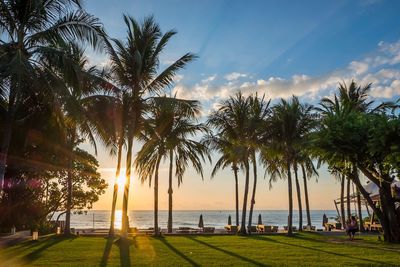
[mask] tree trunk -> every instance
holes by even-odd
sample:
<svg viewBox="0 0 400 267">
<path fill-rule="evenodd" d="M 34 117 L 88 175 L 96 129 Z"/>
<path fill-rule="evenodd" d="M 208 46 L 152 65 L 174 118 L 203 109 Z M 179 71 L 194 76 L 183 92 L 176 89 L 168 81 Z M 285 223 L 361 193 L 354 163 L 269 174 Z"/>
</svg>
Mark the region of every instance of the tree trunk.
<svg viewBox="0 0 400 267">
<path fill-rule="evenodd" d="M 120 140 L 118 145 L 117 164 L 116 172 L 115 177 L 115 181 L 113 191 L 112 207 L 111 214 L 111 219 L 109 233 L 109 237 L 113 237 L 115 232 L 114 227 L 115 221 L 115 217 L 116 205 L 118 193 L 118 179 L 120 175 L 121 164 L 122 154 L 122 150 L 123 142 Z"/>
<path fill-rule="evenodd" d="M 307 226 L 311 226 L 312 225 L 310 211 L 309 200 L 308 193 L 307 178 L 304 166 L 302 165 L 301 165 L 303 177 L 304 186 L 305 196 L 306 211 L 307 217 Z"/>
<path fill-rule="evenodd" d="M 288 189 L 289 207 L 288 226 L 288 231 L 287 235 L 290 236 L 294 235 L 293 234 L 292 224 L 293 218 L 293 203 L 292 188 L 292 184 L 291 173 L 290 168 L 291 170 L 290 161 L 288 161 L 287 164 L 288 183 Z"/>
<path fill-rule="evenodd" d="M 364 232 L 365 231 L 364 226 L 362 214 L 361 205 L 361 198 L 359 190 L 357 188 L 357 199 L 358 213 L 360 229 L 361 232 Z"/>
<path fill-rule="evenodd" d="M 158 222 L 158 183 L 159 177 L 158 177 L 160 161 L 161 161 L 161 157 L 160 156 L 157 160 L 155 172 L 154 185 L 154 234 L 155 236 L 159 236 L 160 235 L 159 231 Z"/>
<path fill-rule="evenodd" d="M 1 196 L 3 190 L 5 173 L 6 173 L 7 161 L 9 147 L 11 140 L 12 132 L 12 128 L 14 120 L 15 113 L 14 100 L 15 102 L 14 98 L 10 93 L 10 98 L 8 112 L 7 110 L 6 118 L 3 129 L 3 135 L 0 148 L 0 194 Z"/>
<path fill-rule="evenodd" d="M 385 241 L 395 243 L 400 243 L 400 216 L 398 212 L 396 212 L 395 203 L 391 193 L 391 184 L 386 182 L 382 182 L 380 190 L 380 194 L 381 208 L 384 220 L 385 221 L 384 236 Z"/>
<path fill-rule="evenodd" d="M 350 188 L 351 182 L 349 178 L 347 176 L 347 203 L 346 201 L 347 207 L 347 220 L 351 220 L 351 205 L 350 192 Z"/>
<path fill-rule="evenodd" d="M 295 179 L 296 185 L 297 196 L 298 200 L 299 216 L 299 231 L 302 231 L 303 224 L 302 207 L 301 193 L 300 184 L 298 178 L 298 169 L 297 164 L 294 164 Z"/>
<path fill-rule="evenodd" d="M 345 185 L 345 175 L 341 175 L 341 185 L 340 202 L 341 220 L 342 224 L 342 228 L 344 229 L 346 225 L 345 207 L 344 199 Z"/>
<path fill-rule="evenodd" d="M 132 162 L 133 139 L 133 138 L 131 134 L 129 134 L 128 137 L 127 153 L 126 160 L 126 182 L 124 186 L 123 204 L 122 211 L 122 218 L 121 237 L 123 238 L 127 238 L 128 236 L 129 227 L 128 206 L 129 195 L 130 181 Z"/>
<path fill-rule="evenodd" d="M 254 152 L 253 155 L 253 171 L 254 181 L 252 195 L 250 207 L 249 214 L 248 227 L 250 230 L 252 223 L 253 210 L 254 208 L 255 202 L 255 198 L 257 182 L 257 174 L 256 157 Z M 251 234 L 251 231 L 248 232 Z"/>
<path fill-rule="evenodd" d="M 390 184 L 384 181 L 382 183 L 379 191 L 380 195 L 381 203 L 381 209 L 377 208 L 370 197 L 368 192 L 364 188 L 361 184 L 357 176 L 355 176 L 353 181 L 376 215 L 380 221 L 383 229 L 384 234 L 384 241 L 394 243 L 400 243 L 400 219 L 396 216 L 396 212 L 394 209 L 394 202 L 391 196 L 391 191 Z M 375 177 L 369 177 L 370 173 L 361 165 L 360 170 L 371 180 L 375 179 Z"/>
<path fill-rule="evenodd" d="M 249 187 L 249 163 L 247 162 L 245 162 L 245 185 L 243 202 L 242 217 L 240 229 L 240 234 L 244 234 L 245 235 L 247 233 L 246 228 L 246 218 L 247 202 Z"/>
<path fill-rule="evenodd" d="M 168 223 L 167 227 L 168 229 L 168 233 L 172 233 L 173 221 L 172 216 L 173 200 L 172 196 L 173 196 L 172 182 L 173 160 L 173 150 L 170 150 L 170 155 L 169 174 L 169 185 L 168 194 L 169 198 L 168 211 Z"/>
<path fill-rule="evenodd" d="M 236 226 L 239 226 L 239 199 L 238 182 L 238 168 L 235 164 L 233 167 L 233 168 L 235 179 L 235 193 L 236 199 L 235 197 L 236 207 Z"/>
<path fill-rule="evenodd" d="M 71 233 L 70 227 L 71 217 L 72 194 L 72 175 L 73 161 L 72 157 L 73 153 L 73 146 L 71 143 L 68 159 L 67 181 L 67 196 L 66 219 L 65 224 L 64 235 L 70 235 Z"/>
</svg>

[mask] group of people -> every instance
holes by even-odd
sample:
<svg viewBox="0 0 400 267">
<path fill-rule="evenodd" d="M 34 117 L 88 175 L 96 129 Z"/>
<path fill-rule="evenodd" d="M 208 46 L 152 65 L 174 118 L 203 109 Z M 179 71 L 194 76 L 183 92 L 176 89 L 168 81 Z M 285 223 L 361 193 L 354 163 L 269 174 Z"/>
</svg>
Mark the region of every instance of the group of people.
<svg viewBox="0 0 400 267">
<path fill-rule="evenodd" d="M 346 233 L 350 238 L 350 240 L 353 240 L 356 232 L 358 231 L 358 224 L 356 219 L 355 216 L 351 216 L 351 218 L 347 220 L 346 225 Z"/>
</svg>

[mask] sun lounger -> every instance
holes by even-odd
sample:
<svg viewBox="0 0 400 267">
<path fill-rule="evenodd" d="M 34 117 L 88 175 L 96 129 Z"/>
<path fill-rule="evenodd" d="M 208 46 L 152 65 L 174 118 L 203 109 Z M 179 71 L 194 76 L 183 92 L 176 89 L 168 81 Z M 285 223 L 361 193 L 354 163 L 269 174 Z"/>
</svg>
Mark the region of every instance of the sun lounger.
<svg viewBox="0 0 400 267">
<path fill-rule="evenodd" d="M 225 231 L 228 233 L 232 234 L 236 234 L 238 231 L 238 226 L 234 225 L 228 225 L 226 226 L 225 227 Z"/>
<path fill-rule="evenodd" d="M 272 226 L 264 226 L 264 230 L 263 233 L 271 233 L 272 231 Z"/>
<path fill-rule="evenodd" d="M 265 226 L 261 224 L 259 225 L 257 225 L 256 228 L 257 232 L 260 233 L 264 233 L 265 231 Z"/>
<path fill-rule="evenodd" d="M 249 226 L 251 227 L 248 226 L 247 228 L 248 232 L 253 233 L 257 233 L 257 227 L 255 226 Z"/>
<path fill-rule="evenodd" d="M 215 227 L 203 227 L 203 233 L 214 233 L 215 229 Z"/>
<path fill-rule="evenodd" d="M 189 227 L 180 227 L 175 231 L 178 233 L 182 233 L 189 234 L 196 233 L 200 230 Z"/>
</svg>

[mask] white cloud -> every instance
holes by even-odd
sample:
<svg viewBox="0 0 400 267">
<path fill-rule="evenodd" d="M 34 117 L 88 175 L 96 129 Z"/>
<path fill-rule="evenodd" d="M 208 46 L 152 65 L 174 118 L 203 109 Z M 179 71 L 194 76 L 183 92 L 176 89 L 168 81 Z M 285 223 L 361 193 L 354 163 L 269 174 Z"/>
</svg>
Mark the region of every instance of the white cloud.
<svg viewBox="0 0 400 267">
<path fill-rule="evenodd" d="M 218 84 L 214 81 L 217 75 L 213 75 L 192 86 L 185 86 L 179 83 L 175 89 L 180 97 L 216 101 L 222 98 L 226 98 L 240 90 L 245 94 L 255 93 L 264 94 L 270 98 L 286 98 L 295 95 L 313 100 L 317 100 L 324 96 L 328 96 L 332 94 L 340 82 L 348 82 L 354 79 L 361 84 L 372 83 L 371 97 L 389 98 L 400 95 L 400 69 L 396 66 L 400 64 L 400 41 L 393 43 L 379 42 L 377 51 L 360 60 L 352 61 L 343 68 L 332 71 L 324 75 L 318 76 L 311 76 L 303 74 L 297 74 L 287 78 L 275 76 L 255 79 L 247 75 L 236 72 L 230 73 L 224 76 L 225 82 Z"/>
<path fill-rule="evenodd" d="M 247 77 L 247 74 L 235 72 L 231 72 L 233 73 L 230 73 L 224 76 L 225 79 L 229 81 L 233 81 L 238 79 L 240 78 Z"/>
<path fill-rule="evenodd" d="M 369 66 L 368 63 L 364 62 L 352 61 L 349 66 L 349 69 L 355 72 L 357 75 L 365 73 L 367 71 L 368 71 Z"/>
<path fill-rule="evenodd" d="M 174 76 L 174 81 L 175 83 L 179 83 L 184 77 L 184 75 L 183 75 L 178 74 Z"/>
<path fill-rule="evenodd" d="M 202 80 L 202 83 L 206 83 L 214 81 L 217 76 L 215 73 L 214 75 L 212 75 L 208 77 L 207 78 Z"/>
</svg>

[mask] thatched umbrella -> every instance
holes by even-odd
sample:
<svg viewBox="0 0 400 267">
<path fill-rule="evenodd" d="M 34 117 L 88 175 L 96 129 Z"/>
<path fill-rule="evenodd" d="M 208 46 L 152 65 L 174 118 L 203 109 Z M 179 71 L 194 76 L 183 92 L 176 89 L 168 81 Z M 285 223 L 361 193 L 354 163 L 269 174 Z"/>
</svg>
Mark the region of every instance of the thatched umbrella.
<svg viewBox="0 0 400 267">
<path fill-rule="evenodd" d="M 258 219 L 258 225 L 262 225 L 262 221 L 261 214 L 259 214 Z"/>
<path fill-rule="evenodd" d="M 199 220 L 198 226 L 199 228 L 203 228 L 204 226 L 203 217 L 201 213 Z"/>
<path fill-rule="evenodd" d="M 231 216 L 232 215 L 229 215 L 228 220 L 228 225 L 232 225 Z"/>
</svg>

